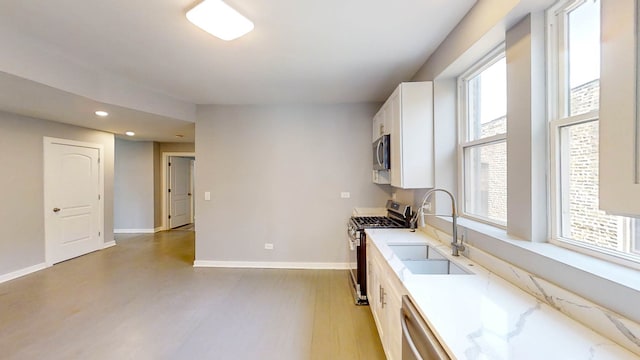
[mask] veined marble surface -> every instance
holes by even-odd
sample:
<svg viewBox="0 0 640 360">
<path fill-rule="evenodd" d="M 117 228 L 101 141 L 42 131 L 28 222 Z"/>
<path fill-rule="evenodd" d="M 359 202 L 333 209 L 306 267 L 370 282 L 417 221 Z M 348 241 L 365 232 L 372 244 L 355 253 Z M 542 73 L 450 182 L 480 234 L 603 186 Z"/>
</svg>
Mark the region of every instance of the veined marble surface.
<svg viewBox="0 0 640 360">
<path fill-rule="evenodd" d="M 466 243 L 468 256 L 481 265 L 550 306 L 583 324 L 628 349 L 640 357 L 640 324 L 628 319 L 621 315 L 600 306 L 578 295 L 560 287 L 537 276 L 491 255 Z M 446 243 L 451 241 L 451 236 L 432 227 L 426 227 L 427 233 L 439 241 Z"/>
<path fill-rule="evenodd" d="M 452 257 L 448 246 L 420 232 L 411 232 L 405 229 L 367 229 L 366 233 L 398 276 L 421 313 L 452 358 L 463 359 L 515 359 L 519 360 L 536 359 L 595 359 L 638 359 L 637 355 L 565 315 L 547 303 L 525 292 L 501 277 L 464 257 Z M 413 275 L 388 246 L 393 245 L 427 244 L 455 263 L 475 274 L 472 275 Z M 540 289 L 546 289 L 544 283 Z"/>
</svg>

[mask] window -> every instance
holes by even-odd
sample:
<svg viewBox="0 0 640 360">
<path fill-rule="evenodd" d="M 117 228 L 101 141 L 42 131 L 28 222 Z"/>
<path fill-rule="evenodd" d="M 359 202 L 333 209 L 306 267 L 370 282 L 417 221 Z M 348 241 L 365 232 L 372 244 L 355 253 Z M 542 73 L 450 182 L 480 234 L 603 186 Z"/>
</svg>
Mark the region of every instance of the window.
<svg viewBox="0 0 640 360">
<path fill-rule="evenodd" d="M 506 63 L 503 47 L 500 47 L 459 78 L 459 98 L 461 125 L 459 157 L 462 177 L 462 214 L 484 222 L 506 227 L 507 217 L 507 169 L 506 136 L 507 129 L 506 116 Z"/>
<path fill-rule="evenodd" d="M 549 30 L 549 101 L 551 174 L 551 238 L 554 243 L 602 257 L 631 260 L 640 259 L 639 245 L 636 239 L 640 235 L 634 219 L 607 214 L 599 209 L 598 201 L 599 197 L 599 88 L 600 66 L 600 0 L 572 0 L 560 2 L 547 11 Z"/>
</svg>

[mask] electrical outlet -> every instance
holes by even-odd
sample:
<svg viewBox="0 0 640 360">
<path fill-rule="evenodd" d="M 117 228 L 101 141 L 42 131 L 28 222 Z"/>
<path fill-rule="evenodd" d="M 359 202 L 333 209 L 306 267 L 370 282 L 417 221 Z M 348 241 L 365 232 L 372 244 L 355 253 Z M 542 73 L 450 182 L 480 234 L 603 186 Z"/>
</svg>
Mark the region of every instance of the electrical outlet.
<svg viewBox="0 0 640 360">
<path fill-rule="evenodd" d="M 265 243 L 264 248 L 264 249 L 268 250 L 272 250 L 274 249 L 274 245 L 271 243 Z"/>
<path fill-rule="evenodd" d="M 431 212 L 431 204 L 432 203 L 429 202 L 425 203 L 424 208 L 425 211 L 430 212 Z"/>
<path fill-rule="evenodd" d="M 341 192 L 340 196 L 342 197 L 340 198 L 350 198 L 350 192 Z"/>
</svg>

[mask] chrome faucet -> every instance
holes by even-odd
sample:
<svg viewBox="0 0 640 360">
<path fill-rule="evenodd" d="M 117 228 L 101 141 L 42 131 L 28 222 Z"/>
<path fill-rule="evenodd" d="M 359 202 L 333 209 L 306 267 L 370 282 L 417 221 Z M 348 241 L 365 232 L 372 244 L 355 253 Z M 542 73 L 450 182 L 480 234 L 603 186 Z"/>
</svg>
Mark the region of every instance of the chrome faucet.
<svg viewBox="0 0 640 360">
<path fill-rule="evenodd" d="M 465 250 L 462 240 L 458 243 L 457 236 L 457 218 L 458 216 L 456 208 L 456 203 L 454 195 L 450 192 L 444 189 L 439 188 L 435 188 L 426 192 L 420 206 L 413 216 L 410 221 L 412 229 L 416 228 L 418 219 L 419 217 L 422 221 L 420 222 L 423 223 L 424 215 L 435 215 L 433 214 L 425 214 L 424 209 L 426 204 L 428 200 L 432 194 L 439 191 L 447 194 L 451 199 L 451 207 L 452 211 L 451 215 L 438 215 L 441 216 L 451 216 L 452 220 L 452 240 L 451 244 L 452 248 L 452 256 L 459 256 L 459 252 Z"/>
</svg>

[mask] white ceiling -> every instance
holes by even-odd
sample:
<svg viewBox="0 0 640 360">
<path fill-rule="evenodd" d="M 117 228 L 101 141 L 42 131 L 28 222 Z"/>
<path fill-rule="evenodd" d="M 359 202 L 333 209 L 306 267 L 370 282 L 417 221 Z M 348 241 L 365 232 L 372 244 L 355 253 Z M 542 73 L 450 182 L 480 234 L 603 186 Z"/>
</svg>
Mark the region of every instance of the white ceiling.
<svg viewBox="0 0 640 360">
<path fill-rule="evenodd" d="M 386 98 L 397 84 L 410 78 L 476 1 L 474 0 L 399 0 L 395 1 L 365 0 L 336 0 L 314 1 L 286 0 L 226 0 L 229 4 L 254 22 L 256 28 L 246 36 L 230 42 L 220 40 L 193 26 L 183 14 L 199 1 L 191 0 L 1 0 L 0 5 L 0 30 L 5 34 L 26 37 L 56 49 L 67 58 L 90 67 L 98 72 L 112 74 L 154 91 L 188 103 L 199 104 L 334 103 L 380 101 Z"/>
</svg>

